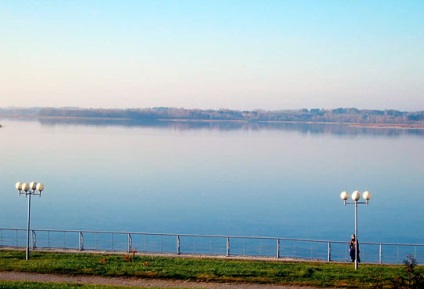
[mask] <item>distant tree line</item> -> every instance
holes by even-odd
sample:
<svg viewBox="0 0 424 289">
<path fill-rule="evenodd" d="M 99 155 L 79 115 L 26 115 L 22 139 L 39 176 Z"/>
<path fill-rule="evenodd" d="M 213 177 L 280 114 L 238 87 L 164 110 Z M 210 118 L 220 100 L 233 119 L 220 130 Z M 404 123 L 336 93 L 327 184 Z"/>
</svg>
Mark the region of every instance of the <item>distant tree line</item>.
<svg viewBox="0 0 424 289">
<path fill-rule="evenodd" d="M 102 118 L 125 119 L 145 121 L 166 120 L 220 121 L 247 121 L 251 122 L 262 121 L 322 122 L 353 123 L 386 124 L 424 124 L 424 111 L 409 112 L 394 110 L 368 110 L 353 108 L 319 109 L 281 110 L 272 111 L 260 110 L 245 111 L 226 109 L 213 110 L 191 109 L 164 107 L 158 107 L 154 108 L 120 109 L 52 108 L 0 108 L 0 115 L 8 115 L 42 117 L 77 118 Z"/>
</svg>

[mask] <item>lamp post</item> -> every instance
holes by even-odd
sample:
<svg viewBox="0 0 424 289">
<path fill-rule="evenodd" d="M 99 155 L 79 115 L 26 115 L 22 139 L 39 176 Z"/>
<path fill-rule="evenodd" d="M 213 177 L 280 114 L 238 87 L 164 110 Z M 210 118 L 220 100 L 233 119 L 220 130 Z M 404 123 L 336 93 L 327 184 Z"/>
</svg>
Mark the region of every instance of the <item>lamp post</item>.
<svg viewBox="0 0 424 289">
<path fill-rule="evenodd" d="M 26 251 L 26 260 L 29 260 L 30 246 L 30 220 L 31 200 L 31 196 L 33 195 L 37 195 L 41 197 L 41 193 L 44 189 L 44 185 L 41 183 L 34 182 L 28 183 L 17 182 L 16 184 L 16 188 L 18 191 L 19 195 L 25 195 L 28 201 L 27 214 L 27 230 Z"/>
<path fill-rule="evenodd" d="M 345 206 L 347 205 L 345 204 L 350 204 L 354 205 L 354 229 L 356 241 L 355 250 L 355 270 L 359 269 L 358 268 L 358 235 L 357 208 L 358 204 L 364 204 L 368 205 L 368 203 L 372 196 L 370 192 L 366 191 L 362 194 L 362 198 L 366 201 L 359 201 L 361 197 L 361 193 L 359 191 L 355 191 L 353 192 L 351 197 L 353 201 L 352 203 L 347 202 L 349 195 L 346 191 L 343 191 L 340 195 L 340 196 L 343 201 Z"/>
</svg>

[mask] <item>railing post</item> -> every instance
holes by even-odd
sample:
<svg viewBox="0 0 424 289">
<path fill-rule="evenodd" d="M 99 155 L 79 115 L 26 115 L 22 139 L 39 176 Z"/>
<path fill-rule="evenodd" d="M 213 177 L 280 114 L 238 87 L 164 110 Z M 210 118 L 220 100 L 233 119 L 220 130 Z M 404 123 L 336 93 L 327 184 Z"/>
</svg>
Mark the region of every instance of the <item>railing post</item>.
<svg viewBox="0 0 424 289">
<path fill-rule="evenodd" d="M 112 231 L 111 236 L 111 243 L 112 251 L 114 251 L 114 234 Z"/>
<path fill-rule="evenodd" d="M 177 255 L 180 255 L 180 237 L 181 236 L 177 235 Z"/>
<path fill-rule="evenodd" d="M 128 233 L 127 238 L 127 251 L 129 254 L 132 250 L 132 237 L 130 233 Z"/>
<path fill-rule="evenodd" d="M 84 249 L 84 236 L 82 232 L 79 232 L 79 251 L 83 251 Z"/>
<path fill-rule="evenodd" d="M 230 254 L 230 239 L 228 236 L 226 239 L 226 256 L 228 257 Z"/>
<path fill-rule="evenodd" d="M 379 264 L 382 264 L 382 244 L 379 244 Z"/>
<path fill-rule="evenodd" d="M 296 246 L 297 242 L 295 239 L 294 244 L 294 252 L 293 250 L 294 254 L 295 259 L 296 257 Z"/>
<path fill-rule="evenodd" d="M 328 242 L 328 248 L 327 261 L 330 262 L 331 260 L 331 242 Z"/>
<path fill-rule="evenodd" d="M 277 239 L 277 259 L 281 258 L 280 257 L 280 239 Z"/>
<path fill-rule="evenodd" d="M 32 230 L 32 249 L 35 249 L 36 247 L 36 234 L 34 230 Z"/>
</svg>

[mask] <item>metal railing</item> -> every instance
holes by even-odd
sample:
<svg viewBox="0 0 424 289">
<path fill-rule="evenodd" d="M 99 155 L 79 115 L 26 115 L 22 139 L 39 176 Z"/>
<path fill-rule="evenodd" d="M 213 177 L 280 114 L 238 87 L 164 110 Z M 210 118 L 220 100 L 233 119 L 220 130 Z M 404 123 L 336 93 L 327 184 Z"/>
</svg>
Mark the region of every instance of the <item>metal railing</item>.
<svg viewBox="0 0 424 289">
<path fill-rule="evenodd" d="M 345 262 L 350 261 L 347 242 L 339 241 L 301 239 L 268 237 L 246 236 L 203 235 L 193 234 L 174 234 L 134 232 L 93 231 L 38 229 L 32 229 L 30 243 L 32 250 L 41 249 L 50 249 L 88 251 L 129 252 L 162 254 L 221 256 L 256 257 L 282 259 L 296 259 Z M 424 260 L 424 244 L 405 244 L 363 242 L 360 245 L 360 254 L 362 263 L 391 264 L 400 264 L 411 254 L 417 261 Z M 0 248 L 26 248 L 26 229 L 8 229 L 0 228 Z"/>
</svg>

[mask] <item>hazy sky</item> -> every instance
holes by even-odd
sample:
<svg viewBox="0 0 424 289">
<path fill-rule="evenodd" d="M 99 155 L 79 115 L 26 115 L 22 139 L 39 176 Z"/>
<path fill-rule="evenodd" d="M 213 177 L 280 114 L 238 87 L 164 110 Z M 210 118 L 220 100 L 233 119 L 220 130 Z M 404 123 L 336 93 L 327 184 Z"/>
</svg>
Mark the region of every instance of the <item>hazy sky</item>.
<svg viewBox="0 0 424 289">
<path fill-rule="evenodd" d="M 344 0 L 257 0 L 197 0 L 153 1 L 133 0 L 94 0 L 46 1 L 0 0 L 0 107 L 15 106 L 65 106 L 121 108 L 168 106 L 192 108 L 281 109 L 354 107 L 379 109 L 424 110 L 424 0 Z"/>
</svg>

